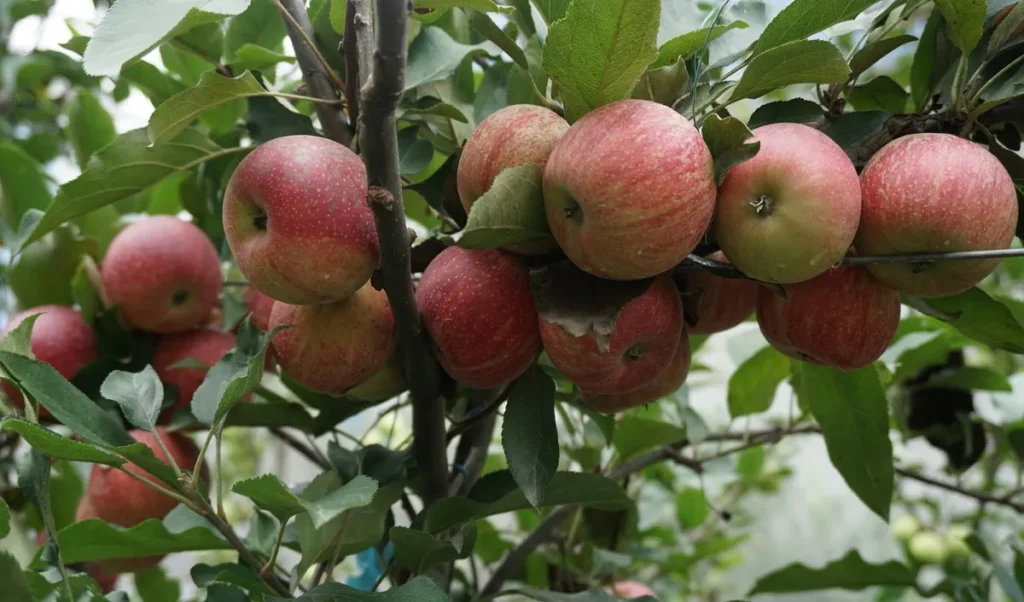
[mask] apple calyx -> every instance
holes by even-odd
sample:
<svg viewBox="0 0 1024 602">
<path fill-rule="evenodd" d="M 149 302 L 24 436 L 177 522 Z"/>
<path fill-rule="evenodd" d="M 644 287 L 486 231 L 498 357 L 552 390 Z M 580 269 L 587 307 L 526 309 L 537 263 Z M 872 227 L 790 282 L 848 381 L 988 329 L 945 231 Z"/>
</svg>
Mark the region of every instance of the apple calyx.
<svg viewBox="0 0 1024 602">
<path fill-rule="evenodd" d="M 750 205 L 754 208 L 756 214 L 760 216 L 768 217 L 774 214 L 775 198 L 768 194 L 759 194 L 755 200 L 750 201 Z"/>
</svg>

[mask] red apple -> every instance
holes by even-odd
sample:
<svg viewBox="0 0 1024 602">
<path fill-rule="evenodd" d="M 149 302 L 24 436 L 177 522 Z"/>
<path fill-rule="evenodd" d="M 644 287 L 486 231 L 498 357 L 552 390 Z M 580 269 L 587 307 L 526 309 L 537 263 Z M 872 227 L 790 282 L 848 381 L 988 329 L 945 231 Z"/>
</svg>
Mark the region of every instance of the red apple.
<svg viewBox="0 0 1024 602">
<path fill-rule="evenodd" d="M 254 286 L 248 286 L 244 294 L 244 301 L 249 312 L 250 321 L 261 331 L 267 331 L 269 326 L 270 315 L 274 303 L 274 299 L 268 296 Z"/>
<path fill-rule="evenodd" d="M 83 368 L 97 358 L 96 345 L 96 338 L 93 330 L 82 318 L 79 312 L 68 307 L 56 305 L 47 305 L 30 309 L 16 314 L 11 318 L 0 337 L 12 331 L 28 317 L 39 314 L 33 326 L 31 338 L 31 347 L 33 354 L 38 361 L 49 364 L 66 379 L 71 380 Z M 24 407 L 24 402 L 21 392 L 10 383 L 2 382 L 0 384 L 9 401 L 16 407 Z M 40 408 L 41 415 L 50 415 L 44 408 Z"/>
<path fill-rule="evenodd" d="M 299 384 L 314 391 L 340 396 L 353 387 L 366 381 L 384 366 L 395 348 L 395 321 L 385 293 L 377 290 L 367 283 L 351 296 L 330 304 L 299 306 L 278 302 L 274 304 L 269 325 L 271 330 L 280 325 L 288 324 L 293 325 L 278 332 L 271 342 L 274 355 L 284 373 Z"/>
<path fill-rule="evenodd" d="M 274 139 L 259 146 L 240 163 L 230 179 L 224 198 L 223 220 L 226 237 L 240 270 L 252 284 L 274 299 L 292 304 L 316 304 L 336 301 L 352 294 L 367 282 L 379 262 L 379 249 L 373 214 L 367 202 L 367 178 L 363 161 L 347 147 L 325 138 L 314 136 L 289 136 Z"/>
<path fill-rule="evenodd" d="M 599 277 L 616 280 L 638 280 L 665 272 L 691 253 L 707 229 L 714 211 L 716 194 L 713 159 L 699 132 L 681 115 L 667 106 L 644 100 L 622 100 L 594 110 L 575 123 L 556 144 L 545 169 L 543 191 L 548 223 L 557 242 L 576 266 Z"/>
<path fill-rule="evenodd" d="M 1012 179 L 1000 162 L 984 148 L 967 140 L 949 134 L 915 134 L 896 139 L 877 152 L 863 169 L 861 178 L 864 200 L 860 227 L 855 243 L 858 254 L 867 256 L 1000 249 L 1008 247 L 1013 240 L 1018 214 L 1016 191 Z M 1000 259 L 914 264 L 872 265 L 867 268 L 882 282 L 904 294 L 926 297 L 948 296 L 970 289 L 993 271 Z"/>
<path fill-rule="evenodd" d="M 489 190 L 495 178 L 505 169 L 533 162 L 543 170 L 555 143 L 570 127 L 561 116 L 546 108 L 532 105 L 513 105 L 498 110 L 479 124 L 467 140 L 460 158 L 457 175 L 457 186 L 461 201 L 467 213 L 476 199 Z"/>
<path fill-rule="evenodd" d="M 694 270 L 686 274 L 686 294 L 700 295 L 697 305 L 697 322 L 689 328 L 689 333 L 696 335 L 708 335 L 731 329 L 744 321 L 754 313 L 758 290 L 758 284 L 746 279 L 724 278 L 706 270 Z M 708 259 L 728 263 L 726 256 L 721 251 L 708 255 Z"/>
<path fill-rule="evenodd" d="M 117 469 L 108 466 L 93 465 L 88 486 L 85 494 L 94 508 L 96 517 L 111 524 L 129 527 L 134 526 L 149 518 L 162 519 L 179 504 L 176 500 L 141 483 Z M 184 470 L 191 471 L 198 457 L 198 449 L 192 439 L 179 432 L 171 432 L 162 427 L 157 427 L 157 433 L 178 465 Z M 147 445 L 161 461 L 167 462 L 167 457 L 159 447 L 152 433 L 140 430 L 133 430 L 129 433 L 134 439 Z M 135 464 L 129 463 L 123 467 L 137 475 L 152 479 L 151 475 Z M 209 480 L 204 466 L 203 480 Z"/>
<path fill-rule="evenodd" d="M 655 279 L 644 293 L 628 302 L 619 314 L 609 335 L 599 335 L 592 329 L 582 336 L 576 336 L 558 324 L 539 319 L 541 336 L 543 345 L 555 367 L 565 376 L 591 395 L 627 393 L 646 385 L 667 369 L 675 356 L 683 329 L 683 320 L 680 294 L 669 275 L 662 275 Z"/>
<path fill-rule="evenodd" d="M 161 337 L 155 347 L 152 359 L 153 368 L 163 383 L 177 387 L 177 397 L 174 405 L 165 409 L 160 419 L 170 419 L 171 413 L 180 408 L 188 408 L 196 390 L 200 386 L 208 372 L 208 368 L 173 368 L 172 366 L 186 359 L 191 358 L 211 367 L 235 347 L 235 336 L 229 333 L 207 329 L 198 329 L 190 331 Z"/>
<path fill-rule="evenodd" d="M 417 302 L 426 328 L 435 342 L 439 361 L 449 375 L 461 384 L 480 389 L 495 388 L 512 381 L 524 373 L 540 354 L 541 344 L 528 270 L 514 257 L 500 250 L 468 250 L 451 246 L 440 253 L 425 270 L 417 292 Z"/>
<path fill-rule="evenodd" d="M 778 123 L 753 129 L 754 138 L 760 142 L 760 150 L 753 158 L 734 167 L 727 173 L 719 189 L 715 226 L 715 234 L 723 252 L 739 270 L 754 278 L 764 281 L 786 283 L 806 281 L 822 273 L 843 259 L 856 234 L 861 209 L 861 190 L 855 167 L 840 146 L 820 131 L 804 124 Z"/>
<path fill-rule="evenodd" d="M 773 347 L 789 357 L 811 363 L 852 370 L 868 366 L 880 357 L 895 335 L 900 316 L 900 301 L 898 293 L 879 282 L 865 268 L 858 266 L 836 267 L 809 281 L 785 286 L 786 299 L 766 288 L 759 289 L 756 312 L 758 322 L 764 336 Z"/>
<path fill-rule="evenodd" d="M 619 394 L 589 394 L 585 391 L 581 391 L 585 402 L 591 407 L 601 412 L 612 414 L 653 402 L 676 392 L 685 382 L 688 375 L 691 362 L 691 354 L 689 340 L 684 330 L 674 357 L 669 367 L 648 383 L 633 391 Z"/>
<path fill-rule="evenodd" d="M 128 226 L 114 238 L 102 263 L 101 276 L 110 302 L 119 307 L 124 318 L 132 325 L 140 329 L 160 333 L 180 332 L 199 326 L 208 320 L 221 289 L 221 274 L 218 254 L 208 237 L 193 224 L 168 216 L 154 216 Z"/>
<path fill-rule="evenodd" d="M 632 581 L 619 581 L 613 587 L 612 592 L 614 595 L 628 599 L 639 598 L 646 596 L 656 598 L 656 594 L 651 588 L 638 582 Z"/>
</svg>

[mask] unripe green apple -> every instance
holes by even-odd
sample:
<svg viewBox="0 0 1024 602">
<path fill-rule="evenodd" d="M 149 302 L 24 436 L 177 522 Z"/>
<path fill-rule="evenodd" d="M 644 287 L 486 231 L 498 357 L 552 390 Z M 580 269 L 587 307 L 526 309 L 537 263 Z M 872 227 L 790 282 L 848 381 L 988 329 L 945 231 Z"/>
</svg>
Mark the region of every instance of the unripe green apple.
<svg viewBox="0 0 1024 602">
<path fill-rule="evenodd" d="M 557 142 L 545 168 L 543 191 L 548 224 L 558 244 L 577 267 L 598 277 L 615 280 L 639 280 L 666 272 L 692 252 L 706 231 L 714 211 L 716 192 L 712 155 L 695 127 L 685 117 L 668 107 L 650 101 L 629 99 L 602 106 L 581 118 Z"/>
<path fill-rule="evenodd" d="M 807 125 L 791 123 L 777 123 L 753 129 L 754 139 L 760 142 L 760 149 L 753 158 L 734 167 L 728 172 L 719 188 L 714 228 L 716 237 L 724 253 L 739 270 L 752 277 L 764 281 L 783 283 L 803 282 L 821 274 L 843 259 L 856 235 L 861 209 L 861 191 L 856 169 L 842 148 L 822 132 Z"/>
<path fill-rule="evenodd" d="M 894 537 L 901 541 L 906 542 L 921 530 L 921 525 L 917 518 L 912 515 L 904 515 L 892 521 L 890 525 L 890 529 Z"/>
<path fill-rule="evenodd" d="M 689 339 L 684 330 L 674 357 L 669 367 L 648 383 L 633 391 L 619 394 L 588 394 L 585 390 L 581 390 L 585 402 L 594 409 L 606 413 L 616 413 L 653 402 L 676 392 L 685 383 L 691 363 L 691 355 Z"/>
<path fill-rule="evenodd" d="M 914 535 L 909 541 L 908 548 L 914 559 L 924 564 L 942 564 L 949 558 L 949 550 L 945 540 L 942 536 L 935 532 L 931 531 L 923 531 Z"/>
<path fill-rule="evenodd" d="M 1006 249 L 1013 240 L 1018 216 L 1017 193 L 1012 179 L 998 159 L 980 145 L 953 135 L 926 133 L 906 136 L 889 143 L 874 155 L 862 171 L 863 207 L 860 226 L 854 245 L 860 255 L 885 255 Z M 948 296 L 968 290 L 989 275 L 999 263 L 998 259 L 910 264 L 869 265 L 868 269 L 883 283 L 905 294 L 924 297 Z"/>
<path fill-rule="evenodd" d="M 188 358 L 194 359 L 207 366 L 211 367 L 235 347 L 235 338 L 233 334 L 204 328 L 165 336 L 159 339 L 153 353 L 152 364 L 154 370 L 162 382 L 177 387 L 177 396 L 174 405 L 165 409 L 161 416 L 161 420 L 169 420 L 174 411 L 180 408 L 188 408 L 196 391 L 203 381 L 210 368 L 175 368 L 174 365 Z"/>
<path fill-rule="evenodd" d="M 199 326 L 208 320 L 221 289 L 221 277 L 218 253 L 209 239 L 201 230 L 192 224 L 170 216 L 154 216 L 135 223 L 122 230 L 112 242 L 101 265 L 101 277 L 110 302 L 118 307 L 127 322 L 140 329 L 160 333 L 182 332 Z"/>
<path fill-rule="evenodd" d="M 349 390 L 346 396 L 359 401 L 372 402 L 384 401 L 393 398 L 407 390 L 407 386 L 402 367 L 402 358 L 396 350 L 389 359 L 385 365 L 367 380 Z"/>
<path fill-rule="evenodd" d="M 8 284 L 15 297 L 19 308 L 26 309 L 42 305 L 72 305 L 74 301 L 71 290 L 71 282 L 87 247 L 85 242 L 77 237 L 70 226 L 62 226 L 39 240 L 30 244 L 20 252 L 8 268 L 5 275 Z"/>
<path fill-rule="evenodd" d="M 750 280 L 741 278 L 727 278 L 716 275 L 706 270 L 695 270 L 687 273 L 685 294 L 700 294 L 697 310 L 697 322 L 688 329 L 689 334 L 698 335 L 708 335 L 731 329 L 744 321 L 754 313 L 758 292 L 758 285 Z M 728 263 L 725 255 L 721 251 L 708 255 L 708 259 Z"/>
<path fill-rule="evenodd" d="M 276 138 L 261 145 L 243 159 L 232 175 L 225 192 L 223 214 L 225 235 L 241 271 L 251 283 L 273 299 L 291 304 L 316 304 L 333 302 L 353 294 L 369 280 L 379 261 L 379 248 L 373 214 L 367 202 L 367 180 L 365 167 L 361 159 L 345 146 L 323 137 L 299 135 Z"/>
<path fill-rule="evenodd" d="M 967 558 L 971 556 L 972 550 L 965 540 L 960 538 L 955 537 L 948 533 L 946 534 L 945 541 L 949 554 L 949 558 Z"/>
</svg>

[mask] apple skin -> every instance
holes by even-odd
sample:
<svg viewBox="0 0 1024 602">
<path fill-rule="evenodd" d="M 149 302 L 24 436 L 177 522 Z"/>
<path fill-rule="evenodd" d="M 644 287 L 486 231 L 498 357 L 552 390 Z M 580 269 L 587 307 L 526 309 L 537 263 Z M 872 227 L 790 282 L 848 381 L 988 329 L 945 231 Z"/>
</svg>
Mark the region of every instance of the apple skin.
<svg viewBox="0 0 1024 602">
<path fill-rule="evenodd" d="M 347 391 L 346 397 L 365 402 L 378 402 L 392 399 L 408 389 L 402 366 L 402 358 L 396 350 L 383 367 L 367 380 Z"/>
<path fill-rule="evenodd" d="M 172 368 L 173 365 L 187 358 L 193 358 L 211 367 L 235 347 L 235 336 L 229 333 L 208 329 L 197 329 L 191 331 L 164 336 L 159 339 L 153 352 L 152 363 L 153 368 L 163 383 L 177 387 L 177 397 L 174 405 L 165 409 L 161 415 L 161 421 L 169 420 L 174 411 L 180 408 L 188 408 L 197 388 L 201 385 L 209 369 L 191 368 Z"/>
<path fill-rule="evenodd" d="M 549 109 L 533 105 L 512 105 L 496 111 L 479 124 L 467 140 L 459 160 L 457 175 L 457 186 L 460 199 L 467 214 L 475 200 L 489 190 L 497 176 L 505 169 L 533 162 L 543 170 L 546 165 L 555 143 L 569 128 L 569 124 L 560 116 Z"/>
<path fill-rule="evenodd" d="M 534 362 L 542 351 L 536 311 L 527 269 L 514 257 L 500 250 L 469 250 L 450 246 L 440 253 L 426 268 L 417 291 L 417 303 L 425 326 L 435 343 L 439 362 L 451 377 L 465 386 L 482 389 L 496 388 L 522 375 Z"/>
<path fill-rule="evenodd" d="M 579 119 L 555 145 L 544 172 L 543 192 L 547 217 L 554 238 L 576 266 L 598 277 L 615 280 L 638 280 L 664 273 L 692 252 L 705 233 L 714 213 L 716 193 L 713 159 L 699 132 L 687 119 L 670 108 L 650 101 L 628 99 L 602 106 Z"/>
<path fill-rule="evenodd" d="M 284 373 L 299 384 L 314 391 L 337 396 L 344 395 L 349 389 L 366 381 L 383 367 L 395 349 L 395 321 L 385 293 L 377 290 L 369 282 L 349 297 L 331 304 L 300 306 L 276 302 L 271 313 L 270 326 L 271 331 L 279 325 L 292 324 L 277 333 L 271 343 L 274 356 Z"/>
<path fill-rule="evenodd" d="M 982 146 L 949 134 L 914 134 L 891 141 L 870 159 L 862 171 L 861 178 L 864 200 L 860 227 L 854 245 L 860 255 L 879 255 L 985 250 L 1008 248 L 1013 239 L 1018 215 L 1016 192 L 1011 177 L 999 161 Z M 879 280 L 902 293 L 922 297 L 948 296 L 968 290 L 989 275 L 999 263 L 999 259 L 939 262 L 931 264 L 872 265 L 868 268 Z"/>
<path fill-rule="evenodd" d="M 66 379 L 70 380 L 83 368 L 97 358 L 95 333 L 83 319 L 78 311 L 65 306 L 53 305 L 45 305 L 21 312 L 12 316 L 0 337 L 5 335 L 14 329 L 29 316 L 39 314 L 33 326 L 31 341 L 31 347 L 33 354 L 38 361 L 49 364 Z M 1 382 L 0 386 L 11 403 L 18 408 L 24 408 L 24 400 L 20 391 L 11 383 Z M 40 406 L 40 414 L 45 417 L 50 413 Z"/>
<path fill-rule="evenodd" d="M 701 292 L 697 308 L 697 322 L 688 329 L 690 335 L 709 335 L 730 329 L 743 322 L 754 313 L 759 286 L 748 279 L 727 278 L 716 275 L 706 270 L 694 270 L 687 273 L 685 293 L 696 294 Z M 708 256 L 708 259 L 728 263 L 726 256 L 720 250 Z"/>
<path fill-rule="evenodd" d="M 625 305 L 619 314 L 608 340 L 607 351 L 600 348 L 597 335 L 592 329 L 583 336 L 577 337 L 565 330 L 561 325 L 539 318 L 540 332 L 544 348 L 555 367 L 566 377 L 591 395 L 620 394 L 636 390 L 648 384 L 668 368 L 675 356 L 683 330 L 682 304 L 678 290 L 669 275 L 662 275 L 654 280 L 648 290 Z"/>
<path fill-rule="evenodd" d="M 758 291 L 756 315 L 762 333 L 772 346 L 789 357 L 810 363 L 829 366 L 845 370 L 854 370 L 870 365 L 883 354 L 895 334 L 900 320 L 900 299 L 898 293 L 879 282 L 865 268 L 858 266 L 844 266 L 831 269 L 810 281 L 784 286 L 787 300 L 764 287 Z"/>
<path fill-rule="evenodd" d="M 218 253 L 209 239 L 201 230 L 192 224 L 170 216 L 153 216 L 128 226 L 113 239 L 101 266 L 101 278 L 111 304 L 119 306 L 121 313 L 128 323 L 142 330 L 164 334 L 185 331 L 205 323 L 209 318 L 221 289 L 221 273 Z"/>
<path fill-rule="evenodd" d="M 674 357 L 669 367 L 647 384 L 633 391 L 620 394 L 592 395 L 581 389 L 585 402 L 595 410 L 605 413 L 612 414 L 650 403 L 676 392 L 686 381 L 691 363 L 691 354 L 689 339 L 684 330 Z"/>
<path fill-rule="evenodd" d="M 656 593 L 649 587 L 636 581 L 622 581 L 615 583 L 611 591 L 614 595 L 628 599 L 639 598 L 646 596 L 656 598 Z"/>
<path fill-rule="evenodd" d="M 804 124 L 778 123 L 753 129 L 754 139 L 760 142 L 760 150 L 753 158 L 734 167 L 727 173 L 720 186 L 714 227 L 716 238 L 723 252 L 739 270 L 758 280 L 780 283 L 802 282 L 821 274 L 844 258 L 856 234 L 861 210 L 861 190 L 856 169 L 842 148 L 822 132 Z"/>
<path fill-rule="evenodd" d="M 243 297 L 244 302 L 250 314 L 249 319 L 260 331 L 268 331 L 271 311 L 274 303 L 274 299 L 268 296 L 254 286 L 248 286 Z"/>
<path fill-rule="evenodd" d="M 363 161 L 348 148 L 326 138 L 315 136 L 289 136 L 274 139 L 259 146 L 241 161 L 228 183 L 223 204 L 223 220 L 226 237 L 240 270 L 250 282 L 268 296 L 285 303 L 307 305 L 333 302 L 353 294 L 368 281 L 379 262 L 379 247 L 373 214 L 367 202 L 367 178 Z"/>
</svg>

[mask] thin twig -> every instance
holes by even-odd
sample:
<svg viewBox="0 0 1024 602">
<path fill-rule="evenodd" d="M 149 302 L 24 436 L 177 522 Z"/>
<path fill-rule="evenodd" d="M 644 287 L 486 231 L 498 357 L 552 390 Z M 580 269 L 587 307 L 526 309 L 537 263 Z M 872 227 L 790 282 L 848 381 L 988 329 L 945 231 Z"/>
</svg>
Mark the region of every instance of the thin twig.
<svg viewBox="0 0 1024 602">
<path fill-rule="evenodd" d="M 904 468 L 896 467 L 895 470 L 896 474 L 929 485 L 966 496 L 982 502 L 1009 507 L 1019 513 L 1024 513 L 1024 504 L 1016 503 L 1005 496 L 995 496 L 980 492 L 969 490 L 953 484 L 944 482 L 918 473 Z"/>
<path fill-rule="evenodd" d="M 414 453 L 422 482 L 424 495 L 428 503 L 446 494 L 448 481 L 445 435 L 444 402 L 440 394 L 440 369 L 422 324 L 416 303 L 411 273 L 410 242 L 402 199 L 402 184 L 399 170 L 397 132 L 395 112 L 404 90 L 407 44 L 407 25 L 410 7 L 408 0 L 378 0 L 376 14 L 378 19 L 377 44 L 371 77 L 361 93 L 360 142 L 370 183 L 369 202 L 374 213 L 381 252 L 381 281 L 396 319 L 400 350 L 413 402 Z"/>
<path fill-rule="evenodd" d="M 311 462 L 324 470 L 328 470 L 332 468 L 329 462 L 318 451 L 313 449 L 297 438 L 279 428 L 270 429 L 273 434 L 309 460 Z"/>
<path fill-rule="evenodd" d="M 506 401 L 508 389 L 496 389 L 492 398 L 488 404 L 481 408 L 473 410 L 460 421 L 454 422 L 446 437 L 449 443 L 456 437 L 466 432 L 475 425 L 481 421 L 487 419 L 497 412 L 498 408 Z"/>
<path fill-rule="evenodd" d="M 345 30 L 342 43 L 346 72 L 346 96 L 348 100 L 348 109 L 351 128 L 356 129 L 359 123 L 360 103 L 360 91 L 369 79 L 372 67 L 373 39 L 370 27 L 371 19 L 369 0 L 347 0 Z"/>
</svg>

